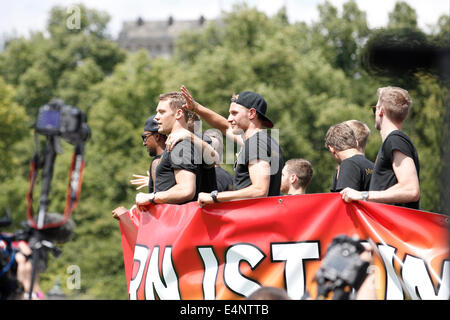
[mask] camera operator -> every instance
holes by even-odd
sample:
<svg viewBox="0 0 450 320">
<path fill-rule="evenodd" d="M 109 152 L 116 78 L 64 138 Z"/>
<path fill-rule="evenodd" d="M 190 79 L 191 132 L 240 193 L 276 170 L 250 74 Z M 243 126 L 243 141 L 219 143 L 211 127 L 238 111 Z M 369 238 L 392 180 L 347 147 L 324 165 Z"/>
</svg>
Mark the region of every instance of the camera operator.
<svg viewBox="0 0 450 320">
<path fill-rule="evenodd" d="M 32 272 L 33 268 L 31 259 L 32 251 L 28 243 L 22 240 L 18 241 L 14 241 L 15 235 L 4 234 L 0 234 L 0 272 L 0 300 L 21 299 L 29 299 L 28 295 L 30 291 Z M 37 275 L 33 285 L 32 298 L 34 300 L 46 299 L 42 291 L 39 284 L 38 276 Z"/>
<path fill-rule="evenodd" d="M 22 286 L 24 291 L 23 298 L 28 300 L 29 299 L 28 295 L 30 291 L 32 272 L 33 267 L 31 258 L 32 254 L 32 251 L 29 245 L 24 241 L 19 241 L 17 247 L 18 251 L 15 255 L 15 260 L 17 264 L 17 279 Z M 41 300 L 46 298 L 40 287 L 39 282 L 39 275 L 37 274 L 35 280 L 33 284 L 33 293 L 31 299 L 34 300 Z"/>
<path fill-rule="evenodd" d="M 344 235 L 339 235 L 333 239 L 322 262 L 321 266 L 317 272 L 315 277 L 318 287 L 317 299 L 321 300 L 329 298 L 329 294 L 333 293 L 332 300 L 376 300 L 375 281 L 375 275 L 371 266 L 373 265 L 373 258 L 370 246 L 363 245 L 357 240 Z"/>
</svg>

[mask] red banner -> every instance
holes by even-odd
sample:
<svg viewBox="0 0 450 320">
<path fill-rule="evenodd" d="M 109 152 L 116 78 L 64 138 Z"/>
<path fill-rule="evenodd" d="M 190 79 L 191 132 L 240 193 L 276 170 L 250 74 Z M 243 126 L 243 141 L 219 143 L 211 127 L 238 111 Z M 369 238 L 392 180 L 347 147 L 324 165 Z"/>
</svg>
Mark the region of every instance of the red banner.
<svg viewBox="0 0 450 320">
<path fill-rule="evenodd" d="M 242 299 L 261 286 L 273 286 L 285 289 L 291 298 L 300 300 L 306 291 L 314 298 L 317 293 L 317 287 L 313 279 L 332 239 L 341 234 L 356 236 L 376 246 L 374 258 L 377 298 L 382 299 L 449 299 L 449 281 L 448 218 L 443 215 L 371 202 L 344 203 L 339 194 L 309 194 L 305 195 L 261 198 L 215 204 L 200 209 L 195 201 L 184 205 L 151 205 L 139 208 L 135 206 L 122 216 L 120 221 L 126 275 L 130 299 Z"/>
</svg>

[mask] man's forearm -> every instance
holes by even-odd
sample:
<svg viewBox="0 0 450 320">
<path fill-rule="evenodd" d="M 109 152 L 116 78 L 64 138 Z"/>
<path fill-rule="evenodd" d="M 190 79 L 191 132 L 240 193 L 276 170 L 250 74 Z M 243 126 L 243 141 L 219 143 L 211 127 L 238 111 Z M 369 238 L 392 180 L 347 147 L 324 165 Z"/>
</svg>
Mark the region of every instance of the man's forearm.
<svg viewBox="0 0 450 320">
<path fill-rule="evenodd" d="M 197 102 L 195 102 L 195 106 L 193 111 L 209 124 L 211 126 L 215 128 L 220 130 L 223 134 L 226 134 L 227 129 L 229 128 L 229 124 L 226 118 L 225 118 L 219 114 L 210 109 L 203 106 Z"/>
<path fill-rule="evenodd" d="M 420 195 L 420 191 L 416 188 L 408 186 L 404 186 L 397 184 L 387 189 L 382 191 L 369 191 L 368 199 L 367 200 L 375 202 L 384 203 L 405 203 L 418 201 Z"/>
<path fill-rule="evenodd" d="M 166 191 L 156 192 L 153 201 L 157 204 L 165 203 L 170 204 L 177 204 L 184 203 L 190 201 L 194 198 L 195 194 L 195 186 L 192 191 L 191 188 L 178 184 Z"/>
<path fill-rule="evenodd" d="M 251 185 L 247 187 L 239 190 L 231 191 L 225 191 L 218 193 L 217 197 L 217 201 L 222 202 L 234 200 L 248 199 L 251 198 L 266 197 L 268 194 L 268 187 L 267 189 L 258 187 L 259 186 Z"/>
</svg>

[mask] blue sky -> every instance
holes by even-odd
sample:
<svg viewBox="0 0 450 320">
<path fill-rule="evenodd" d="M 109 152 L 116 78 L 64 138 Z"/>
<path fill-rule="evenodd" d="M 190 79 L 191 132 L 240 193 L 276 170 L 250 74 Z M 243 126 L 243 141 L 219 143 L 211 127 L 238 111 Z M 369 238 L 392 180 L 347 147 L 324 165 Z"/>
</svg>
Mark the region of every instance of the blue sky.
<svg viewBox="0 0 450 320">
<path fill-rule="evenodd" d="M 102 10 L 110 13 L 111 19 L 108 27 L 111 35 L 116 38 L 124 20 L 134 20 L 139 16 L 145 19 L 165 19 L 172 15 L 175 19 L 190 19 L 197 18 L 202 15 L 210 19 L 217 17 L 222 10 L 229 11 L 233 3 L 244 2 L 240 0 L 146 0 L 79 0 L 75 1 L 65 0 L 0 0 L 0 35 L 28 35 L 30 31 L 44 30 L 50 8 L 56 5 L 68 6 L 72 4 L 82 2 L 88 7 Z M 309 23 L 318 19 L 317 5 L 326 0 L 245 0 L 250 6 L 254 6 L 272 16 L 284 5 L 288 8 L 288 16 L 291 22 L 302 21 Z M 428 31 L 428 25 L 435 23 L 440 15 L 450 13 L 450 0 L 403 0 L 417 11 L 419 27 L 424 31 Z M 370 28 L 385 26 L 388 20 L 388 13 L 393 10 L 396 0 L 357 0 L 358 7 L 366 13 Z M 341 9 L 346 0 L 330 0 L 331 3 Z"/>
</svg>

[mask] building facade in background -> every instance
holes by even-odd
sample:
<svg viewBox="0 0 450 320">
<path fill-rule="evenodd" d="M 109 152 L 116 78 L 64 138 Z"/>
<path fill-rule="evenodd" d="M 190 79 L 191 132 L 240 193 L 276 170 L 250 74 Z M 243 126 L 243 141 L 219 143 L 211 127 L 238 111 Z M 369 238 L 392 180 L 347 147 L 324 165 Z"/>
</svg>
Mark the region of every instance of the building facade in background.
<svg viewBox="0 0 450 320">
<path fill-rule="evenodd" d="M 174 40 L 184 32 L 189 31 L 201 31 L 211 22 L 216 20 L 207 21 L 202 15 L 196 20 L 177 20 L 170 16 L 167 20 L 144 21 L 141 17 L 134 21 L 127 21 L 123 23 L 123 27 L 119 34 L 117 41 L 121 48 L 134 52 L 141 49 L 146 49 L 151 57 L 160 57 L 169 58 L 173 53 L 175 47 Z"/>
</svg>

